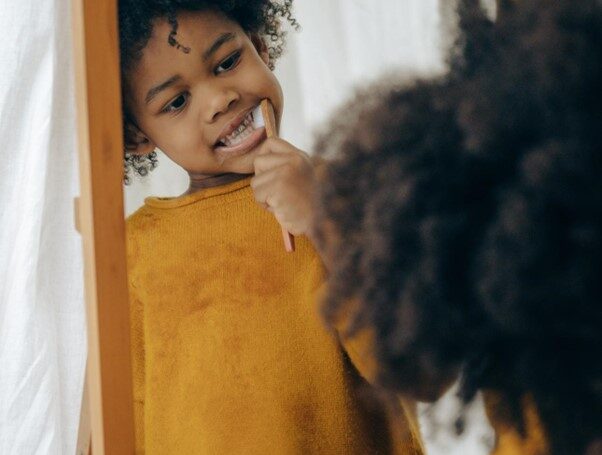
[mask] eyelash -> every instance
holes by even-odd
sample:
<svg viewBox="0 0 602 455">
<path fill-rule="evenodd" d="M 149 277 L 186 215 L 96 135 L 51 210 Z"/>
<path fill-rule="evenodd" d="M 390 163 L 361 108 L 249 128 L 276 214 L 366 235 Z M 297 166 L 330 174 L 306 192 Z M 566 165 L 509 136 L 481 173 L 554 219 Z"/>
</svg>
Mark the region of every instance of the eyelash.
<svg viewBox="0 0 602 455">
<path fill-rule="evenodd" d="M 188 92 L 184 92 L 176 97 L 176 98 L 165 107 L 162 112 L 165 113 L 169 113 L 176 114 L 180 112 L 186 105 L 186 103 L 181 106 L 178 108 L 172 108 L 175 102 L 184 97 L 187 99 L 189 95 L 189 93 Z"/>
<path fill-rule="evenodd" d="M 237 66 L 240 61 L 241 55 L 242 54 L 240 50 L 238 50 L 229 56 L 224 60 L 215 68 L 214 73 L 216 75 L 222 74 L 223 72 L 227 72 L 232 70 Z M 223 71 L 222 72 L 218 71 L 220 67 L 221 67 L 226 63 L 230 61 L 232 61 L 231 66 Z"/>
<path fill-rule="evenodd" d="M 242 51 L 238 50 L 230 55 L 217 66 L 214 71 L 214 74 L 217 75 L 233 70 L 237 66 L 240 61 Z M 183 110 L 186 105 L 186 100 L 190 94 L 186 92 L 179 95 L 170 103 L 164 108 L 162 112 L 167 113 L 171 113 L 176 115 Z M 185 103 L 178 108 L 172 108 L 175 102 L 181 99 L 183 97 L 185 97 Z M 222 71 L 217 71 L 227 62 L 231 61 L 230 67 L 226 68 Z"/>
</svg>

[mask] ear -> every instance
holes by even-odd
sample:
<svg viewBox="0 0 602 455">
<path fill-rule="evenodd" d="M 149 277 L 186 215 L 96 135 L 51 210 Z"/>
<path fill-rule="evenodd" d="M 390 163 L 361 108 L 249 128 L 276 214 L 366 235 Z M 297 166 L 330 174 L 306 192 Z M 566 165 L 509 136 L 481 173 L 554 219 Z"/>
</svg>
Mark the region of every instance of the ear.
<svg viewBox="0 0 602 455">
<path fill-rule="evenodd" d="M 128 121 L 124 121 L 124 146 L 126 152 L 135 155 L 147 155 L 154 151 L 156 147 L 156 144 L 134 124 Z"/>
<path fill-rule="evenodd" d="M 264 63 L 269 66 L 270 64 L 269 50 L 265 41 L 261 36 L 256 33 L 250 33 L 249 36 L 254 46 Z"/>
</svg>

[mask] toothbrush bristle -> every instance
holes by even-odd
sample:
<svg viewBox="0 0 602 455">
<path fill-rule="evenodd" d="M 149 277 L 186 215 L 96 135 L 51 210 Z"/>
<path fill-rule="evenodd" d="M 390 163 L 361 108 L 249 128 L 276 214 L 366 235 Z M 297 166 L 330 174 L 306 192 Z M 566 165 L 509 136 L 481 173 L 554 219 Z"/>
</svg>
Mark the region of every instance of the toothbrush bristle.
<svg viewBox="0 0 602 455">
<path fill-rule="evenodd" d="M 261 106 L 258 106 L 254 109 L 253 114 L 253 123 L 256 129 L 257 128 L 265 127 L 265 123 L 261 109 Z"/>
</svg>

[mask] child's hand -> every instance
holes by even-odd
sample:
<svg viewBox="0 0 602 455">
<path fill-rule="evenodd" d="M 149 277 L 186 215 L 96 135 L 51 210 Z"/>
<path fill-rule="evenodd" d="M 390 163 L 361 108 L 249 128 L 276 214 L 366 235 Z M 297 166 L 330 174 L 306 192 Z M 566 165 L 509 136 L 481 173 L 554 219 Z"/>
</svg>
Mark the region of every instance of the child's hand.
<svg viewBox="0 0 602 455">
<path fill-rule="evenodd" d="M 254 162 L 255 176 L 251 181 L 251 186 L 254 192 L 255 198 L 260 205 L 274 214 L 281 226 L 293 235 L 310 234 L 312 229 L 313 217 L 313 192 L 315 188 L 315 180 L 314 169 L 309 157 L 306 153 L 296 148 L 289 143 L 279 138 L 266 139 L 261 146 L 261 150 Z"/>
</svg>

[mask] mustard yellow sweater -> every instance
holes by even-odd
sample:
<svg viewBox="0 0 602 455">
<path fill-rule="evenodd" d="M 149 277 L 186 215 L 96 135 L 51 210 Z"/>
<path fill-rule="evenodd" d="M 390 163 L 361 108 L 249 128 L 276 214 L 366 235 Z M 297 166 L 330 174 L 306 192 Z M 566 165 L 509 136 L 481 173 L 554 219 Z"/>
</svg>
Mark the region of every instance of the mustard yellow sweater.
<svg viewBox="0 0 602 455">
<path fill-rule="evenodd" d="M 306 238 L 297 238 L 296 253 L 285 253 L 279 227 L 272 215 L 257 207 L 247 179 L 174 199 L 148 198 L 143 206 L 127 220 L 128 262 L 130 289 L 137 453 L 155 454 L 263 454 L 422 454 L 422 448 L 410 409 L 386 407 L 358 373 L 334 333 L 326 329 L 317 311 L 315 294 L 324 278 L 321 262 Z"/>
</svg>

